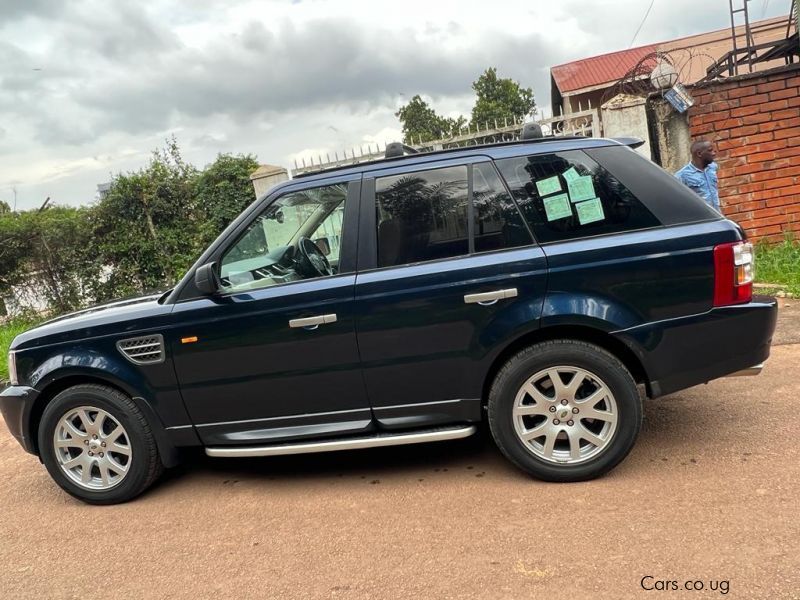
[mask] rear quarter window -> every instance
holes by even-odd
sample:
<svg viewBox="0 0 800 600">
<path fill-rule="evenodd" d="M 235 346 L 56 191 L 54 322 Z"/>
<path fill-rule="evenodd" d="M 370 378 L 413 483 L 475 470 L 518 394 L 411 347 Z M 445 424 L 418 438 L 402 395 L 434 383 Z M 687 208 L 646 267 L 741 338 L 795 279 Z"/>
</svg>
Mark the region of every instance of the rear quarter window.
<svg viewBox="0 0 800 600">
<path fill-rule="evenodd" d="M 511 192 L 539 242 L 542 243 L 658 227 L 662 224 L 636 196 L 606 169 L 582 151 L 575 150 L 498 160 L 496 163 Z"/>
</svg>

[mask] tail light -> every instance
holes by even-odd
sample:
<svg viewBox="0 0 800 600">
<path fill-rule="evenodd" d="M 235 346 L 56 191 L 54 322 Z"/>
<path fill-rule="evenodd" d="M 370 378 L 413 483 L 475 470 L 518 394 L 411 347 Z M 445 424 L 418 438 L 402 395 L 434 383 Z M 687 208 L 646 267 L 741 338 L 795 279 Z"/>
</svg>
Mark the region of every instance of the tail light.
<svg viewBox="0 0 800 600">
<path fill-rule="evenodd" d="M 714 268 L 715 280 L 713 306 L 723 306 L 748 302 L 752 299 L 752 285 L 754 277 L 754 252 L 752 243 L 739 241 L 732 243 L 721 244 L 714 247 Z"/>
</svg>

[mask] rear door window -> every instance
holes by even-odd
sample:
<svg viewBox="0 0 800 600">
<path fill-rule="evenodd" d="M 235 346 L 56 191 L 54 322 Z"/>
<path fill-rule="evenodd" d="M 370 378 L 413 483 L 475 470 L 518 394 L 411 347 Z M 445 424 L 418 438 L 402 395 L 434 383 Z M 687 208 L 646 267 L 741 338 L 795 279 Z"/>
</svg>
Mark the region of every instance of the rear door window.
<svg viewBox="0 0 800 600">
<path fill-rule="evenodd" d="M 499 176 L 491 163 L 478 163 L 473 166 L 474 245 L 474 252 L 486 252 L 524 246 L 532 243 L 531 236 L 522 219 L 516 204 L 503 185 Z"/>
<path fill-rule="evenodd" d="M 408 173 L 375 179 L 376 192 L 378 268 L 464 256 L 474 253 L 505 249 L 531 244 L 532 238 L 513 199 L 508 193 L 490 161 L 473 165 L 463 165 Z"/>
<path fill-rule="evenodd" d="M 497 165 L 522 212 L 540 243 L 657 227 L 662 225 L 645 206 L 614 176 L 582 151 L 566 151 L 497 160 Z"/>
</svg>

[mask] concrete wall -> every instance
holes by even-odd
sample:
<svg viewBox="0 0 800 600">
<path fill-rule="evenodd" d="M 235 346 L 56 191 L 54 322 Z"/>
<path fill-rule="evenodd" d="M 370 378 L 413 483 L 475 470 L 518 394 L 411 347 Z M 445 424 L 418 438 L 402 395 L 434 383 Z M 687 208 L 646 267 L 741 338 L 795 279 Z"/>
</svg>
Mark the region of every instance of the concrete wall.
<svg viewBox="0 0 800 600">
<path fill-rule="evenodd" d="M 795 64 L 770 71 L 732 78 L 690 90 L 697 104 L 689 110 L 689 122 L 692 139 L 703 138 L 713 142 L 718 152 L 720 201 L 723 212 L 747 230 L 749 237 L 779 241 L 788 232 L 800 237 L 800 65 Z"/>
<path fill-rule="evenodd" d="M 261 165 L 250 177 L 253 184 L 256 198 L 260 197 L 277 184 L 289 179 L 288 172 L 285 168 L 272 165 Z"/>
<path fill-rule="evenodd" d="M 654 159 L 668 172 L 673 173 L 687 164 L 690 160 L 691 134 L 687 114 L 675 111 L 669 103 L 659 97 L 655 97 L 648 102 L 648 116 L 654 132 L 653 148 Z"/>
<path fill-rule="evenodd" d="M 611 138 L 616 137 L 636 137 L 645 141 L 644 145 L 640 146 L 637 151 L 648 159 L 652 158 L 651 154 L 650 139 L 646 107 L 646 99 L 642 97 L 618 95 L 601 107 L 601 118 L 603 125 L 603 136 Z"/>
</svg>

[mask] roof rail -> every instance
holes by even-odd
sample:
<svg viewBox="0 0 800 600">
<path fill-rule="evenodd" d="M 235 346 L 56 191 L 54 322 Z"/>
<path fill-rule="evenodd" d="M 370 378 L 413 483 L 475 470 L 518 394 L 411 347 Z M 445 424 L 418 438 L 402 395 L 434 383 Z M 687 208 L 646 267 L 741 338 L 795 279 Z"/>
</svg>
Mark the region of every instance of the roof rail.
<svg viewBox="0 0 800 600">
<path fill-rule="evenodd" d="M 403 154 L 391 155 L 389 149 L 393 143 L 387 143 L 385 157 L 351 164 L 339 165 L 328 168 L 322 168 L 318 170 L 305 172 L 293 175 L 293 179 L 303 178 L 357 167 L 366 165 L 397 161 L 411 154 L 427 155 L 444 155 L 461 151 L 475 151 L 490 147 L 522 145 L 574 140 L 585 140 L 591 138 L 581 135 L 574 135 L 570 136 L 549 136 L 489 143 L 424 151 L 411 148 L 414 152 L 403 150 Z M 620 138 L 616 140 L 630 139 L 636 142 L 645 143 L 635 138 Z M 403 144 L 395 143 L 403 146 Z"/>
</svg>

